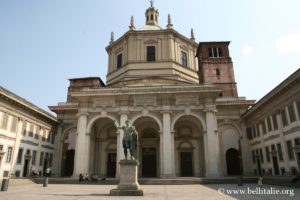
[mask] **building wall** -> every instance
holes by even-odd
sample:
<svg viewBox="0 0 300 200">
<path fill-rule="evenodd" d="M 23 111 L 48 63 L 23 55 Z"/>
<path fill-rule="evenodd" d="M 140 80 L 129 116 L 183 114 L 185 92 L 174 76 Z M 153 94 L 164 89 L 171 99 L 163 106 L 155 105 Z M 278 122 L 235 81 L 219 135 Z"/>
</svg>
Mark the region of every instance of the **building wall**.
<svg viewBox="0 0 300 200">
<path fill-rule="evenodd" d="M 29 170 L 43 171 L 45 157 L 42 158 L 41 165 L 39 163 L 41 151 L 48 155 L 50 167 L 53 160 L 54 150 L 54 142 L 56 131 L 56 119 L 52 116 L 46 117 L 38 111 L 36 111 L 37 107 L 24 101 L 15 95 L 6 90 L 1 87 L 0 100 L 0 145 L 2 145 L 2 151 L 0 151 L 0 156 L 2 156 L 0 163 L 0 180 L 4 177 L 13 176 L 20 177 L 29 176 Z M 25 160 L 28 160 L 27 172 L 24 174 L 25 166 Z M 36 156 L 35 158 L 36 162 L 33 161 L 33 151 L 35 151 Z M 22 155 L 19 155 L 19 149 L 23 149 Z M 24 104 L 20 104 L 21 101 Z"/>
<path fill-rule="evenodd" d="M 293 75 L 283 82 L 258 102 L 258 106 L 254 107 L 252 112 L 244 117 L 247 123 L 247 129 L 252 160 L 251 165 L 254 174 L 263 173 L 267 175 L 281 175 L 286 176 L 297 173 L 295 172 L 299 170 L 299 162 L 300 156 L 298 147 L 300 143 L 300 85 L 298 81 L 300 77 L 299 70 L 293 74 Z M 278 163 L 279 172 L 276 172 L 276 163 Z"/>
</svg>

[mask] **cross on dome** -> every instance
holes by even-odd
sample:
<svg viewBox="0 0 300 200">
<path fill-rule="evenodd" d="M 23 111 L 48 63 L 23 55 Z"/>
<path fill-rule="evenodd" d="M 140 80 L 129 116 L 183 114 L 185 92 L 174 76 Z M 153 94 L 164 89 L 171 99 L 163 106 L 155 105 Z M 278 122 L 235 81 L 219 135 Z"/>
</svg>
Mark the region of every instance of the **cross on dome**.
<svg viewBox="0 0 300 200">
<path fill-rule="evenodd" d="M 149 0 L 149 1 L 151 5 L 152 8 L 153 6 L 154 0 Z"/>
</svg>

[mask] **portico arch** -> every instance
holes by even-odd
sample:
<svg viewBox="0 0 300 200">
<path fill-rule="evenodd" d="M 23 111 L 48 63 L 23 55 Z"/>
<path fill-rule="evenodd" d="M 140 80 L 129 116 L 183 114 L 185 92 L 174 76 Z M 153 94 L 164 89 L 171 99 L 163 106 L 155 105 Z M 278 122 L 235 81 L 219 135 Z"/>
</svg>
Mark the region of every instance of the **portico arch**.
<svg viewBox="0 0 300 200">
<path fill-rule="evenodd" d="M 89 174 L 95 174 L 99 176 L 114 177 L 116 176 L 117 160 L 116 162 L 117 152 L 117 129 L 114 122 L 116 120 L 112 117 L 97 116 L 90 120 L 89 124 L 89 128 L 87 129 L 90 134 L 90 148 L 89 159 Z"/>
<path fill-rule="evenodd" d="M 201 124 L 203 132 L 204 131 L 206 131 L 206 125 L 205 121 L 202 116 L 194 114 L 195 113 L 184 114 L 186 113 L 180 113 L 182 114 L 178 114 L 177 117 L 176 115 L 172 121 L 171 126 L 171 130 L 174 131 L 174 128 L 175 124 L 178 120 L 179 119 L 185 116 L 190 116 L 196 118 Z"/>
<path fill-rule="evenodd" d="M 76 127 L 73 126 L 65 130 L 62 135 L 61 142 L 62 148 L 61 167 L 61 175 L 64 176 L 72 176 L 74 168 L 75 147 L 76 139 L 76 135 L 77 131 Z"/>
<path fill-rule="evenodd" d="M 239 140 L 242 133 L 239 127 L 237 126 L 233 123 L 228 122 L 226 123 L 221 123 L 218 128 L 219 130 L 220 151 L 221 167 L 223 175 L 234 175 L 231 173 L 231 169 L 228 169 L 228 166 L 232 166 L 230 162 L 237 158 L 231 158 L 233 157 L 231 156 L 236 157 L 235 153 L 237 153 L 233 151 L 234 148 L 238 153 L 239 145 Z M 236 163 L 237 165 L 240 163 Z"/>
<path fill-rule="evenodd" d="M 88 124 L 87 125 L 87 133 L 90 133 L 93 125 L 94 125 L 95 121 L 96 121 L 102 118 L 107 118 L 111 120 L 117 124 L 117 126 L 121 126 L 120 125 L 118 121 L 115 117 L 105 114 L 101 114 L 103 115 L 98 115 L 89 120 Z"/>
<path fill-rule="evenodd" d="M 160 119 L 154 115 L 148 113 L 146 114 L 141 114 L 136 116 L 131 119 L 132 123 L 133 124 L 134 124 L 136 120 L 144 117 L 148 117 L 153 119 L 157 124 L 159 128 L 158 131 L 160 132 L 162 129 L 162 124 Z"/>
<path fill-rule="evenodd" d="M 173 122 L 174 134 L 175 159 L 175 166 L 176 176 L 194 176 L 198 177 L 200 176 L 204 176 L 205 172 L 204 144 L 203 135 L 204 131 L 204 127 L 200 118 L 193 115 L 181 115 L 181 117 L 177 117 L 177 120 Z"/>
<path fill-rule="evenodd" d="M 160 171 L 161 167 L 160 165 L 161 153 L 160 126 L 155 119 L 149 116 L 143 116 L 133 120 L 133 124 L 138 132 L 138 142 L 137 157 L 140 162 L 139 169 L 139 174 L 137 174 L 141 177 L 160 177 Z"/>
</svg>

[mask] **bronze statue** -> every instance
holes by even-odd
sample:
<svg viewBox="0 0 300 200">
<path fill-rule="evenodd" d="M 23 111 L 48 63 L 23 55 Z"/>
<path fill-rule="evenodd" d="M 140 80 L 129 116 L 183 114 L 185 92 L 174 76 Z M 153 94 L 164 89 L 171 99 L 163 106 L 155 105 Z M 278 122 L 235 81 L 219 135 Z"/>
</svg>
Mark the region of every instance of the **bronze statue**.
<svg viewBox="0 0 300 200">
<path fill-rule="evenodd" d="M 118 127 L 115 121 L 115 124 L 118 129 L 122 129 L 124 133 L 123 137 L 122 142 L 123 147 L 126 160 L 128 159 L 127 156 L 128 149 L 129 149 L 130 155 L 130 160 L 135 159 L 133 155 L 133 150 L 136 150 L 137 146 L 137 132 L 135 128 L 135 127 L 130 124 L 129 120 L 126 120 L 125 122 L 126 126 Z"/>
</svg>

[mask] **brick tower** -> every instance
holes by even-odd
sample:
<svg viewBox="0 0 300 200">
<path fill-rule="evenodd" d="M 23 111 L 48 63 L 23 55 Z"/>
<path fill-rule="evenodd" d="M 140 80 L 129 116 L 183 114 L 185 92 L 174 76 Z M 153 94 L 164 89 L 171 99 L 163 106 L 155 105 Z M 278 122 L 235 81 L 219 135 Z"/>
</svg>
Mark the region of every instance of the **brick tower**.
<svg viewBox="0 0 300 200">
<path fill-rule="evenodd" d="M 238 97 L 236 84 L 234 76 L 233 64 L 231 58 L 229 54 L 229 50 L 228 45 L 229 47 L 230 42 L 200 42 L 198 47 L 196 56 L 198 57 L 199 69 L 198 73 L 199 77 L 199 84 L 213 83 L 223 88 L 223 92 L 219 95 L 222 97 Z"/>
</svg>

